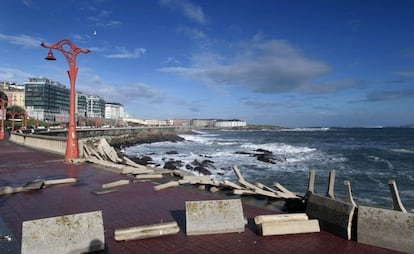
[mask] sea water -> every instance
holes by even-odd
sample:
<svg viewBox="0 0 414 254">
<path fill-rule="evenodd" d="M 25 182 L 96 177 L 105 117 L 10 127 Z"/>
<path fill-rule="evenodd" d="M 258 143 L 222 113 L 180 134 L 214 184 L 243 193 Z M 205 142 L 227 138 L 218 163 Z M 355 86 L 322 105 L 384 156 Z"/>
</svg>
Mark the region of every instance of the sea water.
<svg viewBox="0 0 414 254">
<path fill-rule="evenodd" d="M 124 149 L 126 154 L 132 156 L 148 155 L 157 163 L 163 166 L 165 161 L 171 159 L 183 161 L 182 169 L 186 170 L 185 165 L 197 160 L 200 162 L 207 159 L 214 162 L 214 167 L 207 168 L 212 172 L 212 178 L 238 181 L 230 167 L 237 165 L 246 180 L 252 183 L 260 182 L 271 187 L 276 181 L 291 191 L 303 194 L 307 191 L 309 170 L 314 169 L 316 174 L 315 185 L 315 192 L 322 195 L 326 195 L 330 170 L 336 170 L 335 196 L 341 199 L 344 195 L 344 180 L 350 180 L 354 200 L 359 204 L 387 208 L 393 207 L 388 181 L 392 179 L 396 181 L 402 202 L 408 211 L 414 212 L 414 128 L 301 128 L 296 129 L 240 131 L 232 130 L 202 130 L 190 135 L 180 135 L 186 140 L 182 142 L 161 142 L 134 146 Z M 274 164 L 259 161 L 256 157 L 236 152 L 254 153 L 258 148 L 270 151 L 278 158 L 283 158 Z M 174 150 L 177 154 L 166 154 Z"/>
</svg>

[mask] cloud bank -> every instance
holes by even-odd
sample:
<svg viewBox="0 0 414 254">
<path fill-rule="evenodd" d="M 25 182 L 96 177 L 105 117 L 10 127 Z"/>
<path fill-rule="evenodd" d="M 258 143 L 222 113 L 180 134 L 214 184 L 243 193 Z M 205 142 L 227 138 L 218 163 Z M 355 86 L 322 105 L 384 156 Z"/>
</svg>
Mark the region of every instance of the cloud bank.
<svg viewBox="0 0 414 254">
<path fill-rule="evenodd" d="M 305 57 L 295 48 L 289 42 L 282 40 L 272 40 L 264 41 L 260 39 L 255 39 L 245 43 L 234 44 L 232 48 L 236 53 L 230 56 L 213 52 L 210 52 L 193 55 L 190 66 L 178 66 L 161 68 L 160 71 L 179 75 L 185 78 L 209 84 L 220 85 L 242 85 L 256 92 L 265 93 L 276 93 L 292 91 L 308 83 L 324 74 L 329 73 L 331 69 L 329 65 L 323 62 Z"/>
</svg>

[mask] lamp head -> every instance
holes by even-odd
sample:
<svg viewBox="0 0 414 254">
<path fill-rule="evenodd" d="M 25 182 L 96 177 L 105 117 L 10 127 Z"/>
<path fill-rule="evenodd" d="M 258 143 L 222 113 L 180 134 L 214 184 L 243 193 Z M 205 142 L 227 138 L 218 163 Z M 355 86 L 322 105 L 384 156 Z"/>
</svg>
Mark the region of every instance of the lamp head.
<svg viewBox="0 0 414 254">
<path fill-rule="evenodd" d="M 47 60 L 56 60 L 56 58 L 54 56 L 52 51 L 50 49 L 46 58 L 45 56 L 46 61 Z"/>
</svg>

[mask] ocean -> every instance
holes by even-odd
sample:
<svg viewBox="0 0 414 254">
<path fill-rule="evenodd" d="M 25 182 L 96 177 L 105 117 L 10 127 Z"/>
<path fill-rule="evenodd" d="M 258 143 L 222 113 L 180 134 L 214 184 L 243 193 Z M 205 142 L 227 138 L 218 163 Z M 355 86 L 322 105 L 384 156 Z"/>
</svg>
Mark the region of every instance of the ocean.
<svg viewBox="0 0 414 254">
<path fill-rule="evenodd" d="M 325 195 L 327 191 L 330 170 L 336 170 L 335 191 L 335 197 L 340 199 L 344 198 L 344 180 L 350 180 L 353 196 L 357 204 L 377 207 L 392 208 L 393 204 L 388 182 L 391 178 L 396 181 L 401 200 L 407 211 L 414 212 L 414 128 L 299 128 L 295 129 L 238 131 L 234 130 L 198 130 L 193 134 L 180 135 L 186 140 L 182 142 L 162 142 L 132 146 L 124 149 L 125 154 L 132 156 L 148 155 L 157 163 L 163 166 L 165 161 L 172 159 L 183 161 L 182 169 L 187 170 L 185 165 L 197 161 L 209 160 L 215 162 L 208 168 L 214 179 L 225 179 L 237 182 L 237 178 L 231 169 L 233 165 L 237 166 L 246 180 L 252 183 L 260 182 L 271 187 L 274 182 L 278 182 L 291 191 L 301 194 L 306 193 L 308 182 L 309 170 L 314 169 L 316 174 L 315 185 L 315 193 Z M 250 154 L 257 153 L 256 149 L 262 149 L 272 152 L 277 159 L 274 164 L 261 161 Z"/>
</svg>

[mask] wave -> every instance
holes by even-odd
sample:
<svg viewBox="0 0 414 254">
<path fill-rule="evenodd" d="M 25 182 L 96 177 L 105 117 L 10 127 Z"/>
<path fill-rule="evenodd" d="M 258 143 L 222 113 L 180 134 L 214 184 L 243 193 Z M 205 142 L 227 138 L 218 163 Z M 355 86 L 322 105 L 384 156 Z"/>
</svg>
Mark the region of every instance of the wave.
<svg viewBox="0 0 414 254">
<path fill-rule="evenodd" d="M 389 149 L 390 151 L 398 153 L 405 153 L 414 154 L 414 150 L 409 149 L 405 149 L 401 148 L 403 149 Z"/>
<path fill-rule="evenodd" d="M 328 131 L 332 128 L 326 127 L 313 127 L 309 128 L 298 128 L 286 129 L 282 129 L 278 131 L 291 132 L 305 132 L 322 131 Z"/>
<path fill-rule="evenodd" d="M 253 150 L 262 149 L 267 150 L 273 152 L 277 154 L 282 154 L 280 155 L 288 154 L 309 153 L 316 151 L 318 149 L 306 147 L 299 147 L 286 144 L 282 143 L 273 143 L 259 144 L 248 143 L 241 145 L 241 147 L 242 148 Z"/>
</svg>

